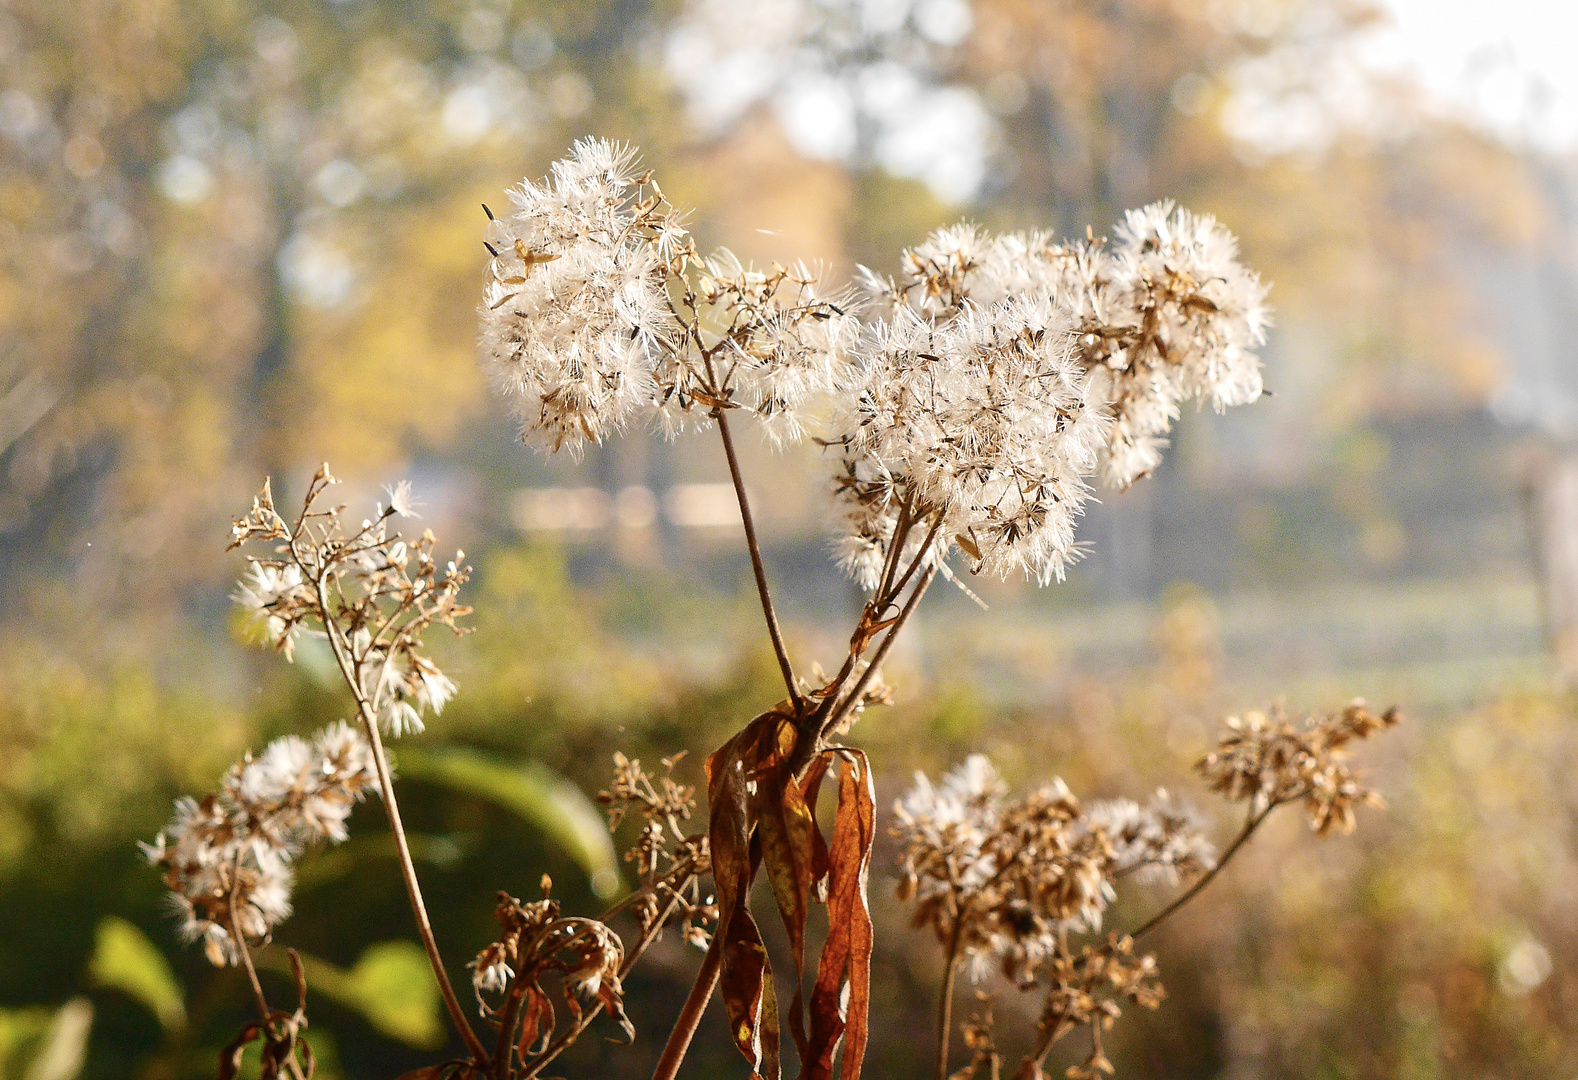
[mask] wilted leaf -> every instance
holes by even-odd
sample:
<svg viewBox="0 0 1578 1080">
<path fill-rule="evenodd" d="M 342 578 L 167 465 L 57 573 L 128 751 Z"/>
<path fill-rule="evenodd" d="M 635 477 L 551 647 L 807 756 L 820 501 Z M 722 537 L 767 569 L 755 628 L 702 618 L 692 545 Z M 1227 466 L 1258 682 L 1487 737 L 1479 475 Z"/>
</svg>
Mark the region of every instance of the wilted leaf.
<svg viewBox="0 0 1578 1080">
<path fill-rule="evenodd" d="M 867 759 L 858 751 L 841 748 L 828 753 L 840 757 L 839 798 L 832 841 L 828 853 L 828 907 L 829 933 L 818 966 L 812 994 L 810 1046 L 801 1068 L 803 1080 L 830 1080 L 834 1058 L 841 1040 L 844 1048 L 840 1072 L 841 1080 L 859 1080 L 868 1033 L 871 957 L 873 934 L 867 895 L 870 857 L 874 838 L 874 793 Z"/>
<path fill-rule="evenodd" d="M 134 924 L 112 915 L 101 920 L 96 928 L 95 947 L 89 966 L 90 977 L 96 985 L 121 991 L 148 1008 L 168 1031 L 185 1026 L 184 995 L 161 951 Z"/>
<path fill-rule="evenodd" d="M 756 839 L 755 805 L 778 779 L 776 770 L 782 759 L 780 732 L 786 717 L 777 709 L 756 718 L 707 760 L 710 848 L 719 909 L 718 929 L 723 958 L 720 988 L 734 1040 L 756 1075 L 776 1079 L 779 1074 L 779 1037 L 776 998 L 770 962 L 749 908 L 749 892 L 762 854 Z"/>
<path fill-rule="evenodd" d="M 578 787 L 538 762 L 511 765 L 470 749 L 448 748 L 431 751 L 401 747 L 398 758 L 399 772 L 406 778 L 441 786 L 488 800 L 511 811 L 540 830 L 557 846 L 571 856 L 588 874 L 593 891 L 600 897 L 612 896 L 619 888 L 618 857 L 602 813 Z"/>
</svg>

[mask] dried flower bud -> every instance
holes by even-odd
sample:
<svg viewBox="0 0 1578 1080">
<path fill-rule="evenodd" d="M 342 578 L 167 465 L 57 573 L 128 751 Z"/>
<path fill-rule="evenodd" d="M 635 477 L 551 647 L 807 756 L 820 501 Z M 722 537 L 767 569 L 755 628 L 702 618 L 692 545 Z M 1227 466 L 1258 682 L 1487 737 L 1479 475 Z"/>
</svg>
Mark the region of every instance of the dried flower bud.
<svg viewBox="0 0 1578 1080">
<path fill-rule="evenodd" d="M 1333 830 L 1349 834 L 1355 826 L 1354 808 L 1359 802 L 1378 807 L 1385 806 L 1380 796 L 1357 781 L 1345 760 L 1347 745 L 1355 739 L 1364 739 L 1399 722 L 1395 708 L 1376 716 L 1358 699 L 1341 711 L 1325 716 L 1308 716 L 1301 723 L 1288 717 L 1279 703 L 1267 712 L 1252 711 L 1226 720 L 1226 731 L 1217 747 L 1195 765 L 1212 789 L 1235 801 L 1249 801 L 1257 813 L 1285 803 L 1303 801 L 1311 827 L 1324 836 Z"/>
</svg>

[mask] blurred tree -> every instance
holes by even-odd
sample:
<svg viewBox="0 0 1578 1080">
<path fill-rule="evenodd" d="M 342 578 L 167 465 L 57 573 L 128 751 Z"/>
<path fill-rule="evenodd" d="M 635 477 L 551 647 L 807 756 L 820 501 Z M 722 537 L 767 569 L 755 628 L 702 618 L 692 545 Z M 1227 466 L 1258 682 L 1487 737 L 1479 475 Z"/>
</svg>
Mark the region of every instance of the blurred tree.
<svg viewBox="0 0 1578 1080">
<path fill-rule="evenodd" d="M 44 571 L 70 572 L 77 584 L 72 606 L 102 604 L 150 615 L 167 588 L 213 571 L 209 545 L 192 542 L 215 526 L 256 475 L 333 455 L 345 473 L 376 472 L 417 446 L 442 446 L 481 399 L 469 344 L 478 195 L 527 170 L 534 155 L 630 89 L 629 64 L 602 63 L 644 25 L 648 8 L 632 0 L 576 4 L 254 4 L 97 1 L 85 4 L 16 3 L 0 17 L 0 65 L 7 88 L 0 114 L 0 197 L 6 209 L 0 244 L 0 507 L 2 610 L 47 621 L 53 606 L 37 593 Z"/>
</svg>

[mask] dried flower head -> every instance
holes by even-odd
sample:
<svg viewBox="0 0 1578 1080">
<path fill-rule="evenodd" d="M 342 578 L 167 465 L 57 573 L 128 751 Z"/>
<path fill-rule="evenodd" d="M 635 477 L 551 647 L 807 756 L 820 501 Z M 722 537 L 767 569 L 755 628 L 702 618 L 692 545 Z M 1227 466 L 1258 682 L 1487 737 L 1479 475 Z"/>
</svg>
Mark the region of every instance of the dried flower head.
<svg viewBox="0 0 1578 1080">
<path fill-rule="evenodd" d="M 1061 574 L 1075 555 L 1074 531 L 1103 442 L 1106 423 L 1100 411 L 1087 406 L 1087 375 L 1074 359 L 1068 321 L 1047 297 L 1014 297 L 985 309 L 969 306 L 944 326 L 904 309 L 877 327 L 853 394 L 844 404 L 838 441 L 843 456 L 836 489 L 850 527 L 842 558 L 864 587 L 875 588 L 901 515 L 932 523 L 921 558 L 942 559 L 955 544 L 970 558 L 973 570 L 1003 577 L 1021 573 L 1043 583 Z"/>
<path fill-rule="evenodd" d="M 1112 420 L 1102 454 L 1102 476 L 1111 485 L 1123 488 L 1155 469 L 1181 401 L 1207 399 L 1218 409 L 1253 402 L 1261 393 L 1259 349 L 1270 323 L 1266 286 L 1237 260 L 1237 240 L 1212 217 L 1194 214 L 1165 200 L 1127 213 L 1112 245 L 1093 239 L 1064 244 L 1038 231 L 992 236 L 969 224 L 944 228 L 904 253 L 900 278 L 890 282 L 866 271 L 866 290 L 891 309 L 907 309 L 944 322 L 973 307 L 985 308 L 1015 295 L 1044 295 L 1052 299 L 1077 335 L 1079 361 L 1091 373 L 1091 398 Z"/>
<path fill-rule="evenodd" d="M 671 333 L 664 292 L 668 271 L 648 235 L 664 226 L 654 200 L 642 199 L 634 151 L 603 140 L 578 141 L 568 157 L 555 163 L 547 180 L 526 181 L 510 192 L 513 212 L 489 220 L 485 241 L 491 254 L 481 309 L 481 348 L 486 374 L 520 419 L 522 440 L 552 450 L 597 442 L 622 428 L 652 397 L 652 369 L 657 345 Z"/>
<path fill-rule="evenodd" d="M 1097 803 L 1085 809 L 1059 779 L 1019 798 L 1011 798 L 987 759 L 975 754 L 935 787 L 922 775 L 896 806 L 896 836 L 903 842 L 901 896 L 916 901 L 915 924 L 931 928 L 950 953 L 970 958 L 978 975 L 994 960 L 1012 980 L 1028 985 L 1048 959 L 1058 954 L 1068 934 L 1098 929 L 1114 894 L 1114 877 L 1141 868 L 1172 875 L 1193 873 L 1209 866 L 1210 850 L 1187 817 L 1163 802 L 1144 809 L 1133 803 Z"/>
<path fill-rule="evenodd" d="M 238 932 L 245 940 L 265 941 L 274 926 L 289 916 L 293 861 L 313 842 L 343 842 L 350 811 L 377 783 L 371 748 L 359 731 L 340 721 L 319 733 L 311 743 L 293 735 L 274 741 L 256 760 L 249 756 L 228 771 L 219 791 L 200 800 L 184 797 L 177 801 L 173 821 L 143 850 L 151 865 L 161 868 L 182 921 L 181 934 L 188 941 L 203 941 L 208 959 L 217 967 L 239 962 Z"/>
<path fill-rule="evenodd" d="M 262 620 L 268 640 L 289 659 L 302 632 L 325 638 L 359 700 L 391 735 L 422 731 L 424 713 L 440 713 L 457 688 L 423 650 L 422 634 L 435 624 L 463 633 L 456 621 L 471 611 L 459 602 L 459 588 L 470 578 L 463 551 L 441 566 L 431 530 L 408 540 L 390 526 L 394 516 L 410 516 L 414 503 L 408 483 L 391 490 L 391 502 L 353 530 L 345 526 L 342 507 L 320 509 L 319 500 L 335 481 L 325 465 L 313 478 L 296 521 L 288 524 L 274 509 L 270 487 L 266 483 L 248 516 L 234 522 L 231 548 L 250 541 L 278 541 L 272 557 L 250 557 L 251 571 L 236 591 L 236 602 Z"/>
<path fill-rule="evenodd" d="M 1220 743 L 1195 766 L 1211 788 L 1233 801 L 1249 801 L 1252 813 L 1264 813 L 1281 804 L 1303 802 L 1311 827 L 1324 836 L 1333 830 L 1350 834 L 1355 826 L 1354 807 L 1361 803 L 1379 808 L 1385 806 L 1380 794 L 1360 784 L 1346 762 L 1348 744 L 1395 725 L 1399 718 L 1395 707 L 1378 716 L 1368 710 L 1363 701 L 1357 699 L 1343 710 L 1323 716 L 1311 715 L 1300 721 L 1290 718 L 1279 703 L 1266 712 L 1253 711 L 1229 718 Z"/>
<path fill-rule="evenodd" d="M 768 272 L 748 267 L 727 249 L 703 258 L 691 250 L 675 261 L 675 316 L 683 330 L 656 367 L 657 407 L 664 430 L 674 432 L 689 424 L 703 424 L 714 408 L 738 409 L 754 416 L 774 443 L 798 442 L 804 435 L 807 412 L 822 398 L 842 388 L 850 378 L 850 355 L 861 334 L 854 295 L 848 290 L 829 291 L 820 271 L 799 263 L 789 268 L 774 264 Z"/>
<path fill-rule="evenodd" d="M 859 331 L 852 292 L 826 289 L 819 273 L 801 264 L 762 271 L 747 266 L 727 250 L 703 257 L 649 173 L 637 174 L 635 152 L 598 139 L 579 142 L 543 181 L 525 181 L 510 193 L 512 212 L 489 221 L 485 243 L 491 257 L 480 316 L 482 361 L 496 389 L 520 418 L 522 440 L 550 451 L 600 442 L 640 415 L 653 416 L 667 433 L 705 424 L 720 409 L 740 409 L 757 417 L 774 442 L 796 441 L 804 434 L 803 418 L 815 400 L 837 388 Z"/>
<path fill-rule="evenodd" d="M 1115 1072 L 1103 1049 L 1103 1035 L 1122 1014 L 1121 1002 L 1125 1000 L 1145 1008 L 1156 1009 L 1165 997 L 1155 958 L 1151 954 L 1134 955 L 1132 938 L 1109 935 L 1105 943 L 1084 945 L 1077 953 L 1063 949 L 1047 964 L 1042 977 L 1048 988 L 1046 1001 L 1037 1026 L 1046 1047 L 1080 1028 L 1089 1027 L 1093 1046 L 1084 1061 L 1066 1070 L 1070 1080 L 1093 1080 Z M 1026 1080 L 1042 1080 L 1040 1062 L 1035 1060 Z"/>
<path fill-rule="evenodd" d="M 542 981 L 549 974 L 558 974 L 562 987 L 561 997 L 574 1023 L 582 1018 L 585 1001 L 594 1000 L 617 1021 L 629 1039 L 635 1034 L 622 1006 L 624 949 L 619 937 L 601 921 L 562 915 L 559 903 L 548 895 L 552 882 L 543 877 L 544 899 L 527 904 L 500 891 L 494 915 L 501 931 L 497 940 L 483 949 L 469 965 L 482 1016 L 495 1024 L 523 1022 L 518 1042 L 521 1056 L 541 1052 L 555 1033 L 556 1013 Z M 493 995 L 504 995 L 508 1016 L 489 1001 Z M 524 1001 L 524 1018 L 515 1011 Z"/>
<path fill-rule="evenodd" d="M 596 796 L 607 811 L 610 829 L 615 831 L 632 811 L 642 820 L 640 829 L 624 858 L 635 866 L 640 888 L 628 902 L 640 925 L 643 937 L 655 937 L 666 923 L 677 920 L 682 936 L 690 943 L 705 949 L 711 939 L 706 927 L 718 919 L 717 907 L 712 898 L 701 895 L 699 878 L 711 870 L 707 835 L 686 835 L 681 824 L 691 819 L 697 801 L 694 787 L 677 783 L 671 775 L 683 752 L 663 760 L 664 774 L 655 782 L 638 761 L 615 752 L 615 777 L 609 788 Z"/>
</svg>

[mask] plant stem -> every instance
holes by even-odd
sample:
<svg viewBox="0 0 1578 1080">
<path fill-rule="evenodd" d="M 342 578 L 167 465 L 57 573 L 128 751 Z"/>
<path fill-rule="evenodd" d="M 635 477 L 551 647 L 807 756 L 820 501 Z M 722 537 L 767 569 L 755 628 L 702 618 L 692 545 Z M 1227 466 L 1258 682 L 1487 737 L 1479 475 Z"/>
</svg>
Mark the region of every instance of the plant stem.
<svg viewBox="0 0 1578 1080">
<path fill-rule="evenodd" d="M 839 703 L 831 709 L 822 727 L 822 735 L 835 729 L 842 720 L 857 704 L 889 652 L 896 638 L 912 615 L 937 573 L 937 567 L 933 565 L 923 572 L 913 591 L 876 650 L 865 669 Z"/>
<path fill-rule="evenodd" d="M 250 954 L 250 949 L 241 933 L 235 912 L 233 890 L 228 908 L 230 916 L 230 930 L 234 937 L 263 1026 L 265 1039 L 271 1038 L 267 1030 L 273 1015 L 267 1004 L 256 968 Z M 295 1080 L 305 1080 L 293 1050 L 286 1060 L 289 1069 Z"/>
<path fill-rule="evenodd" d="M 782 635 L 771 596 L 753 519 L 725 410 L 718 408 L 714 412 L 722 440 L 742 519 L 754 575 L 771 642 L 787 688 L 789 700 L 799 713 L 801 699 L 796 680 Z"/>
<path fill-rule="evenodd" d="M 242 963 L 244 967 L 261 1021 L 266 1025 L 271 1015 L 258 975 L 245 940 L 241 934 L 232 899 L 229 905 L 230 923 L 230 931 L 234 937 Z"/>
<path fill-rule="evenodd" d="M 1034 1074 L 1030 1067 L 1039 1068 L 1054 1045 L 1063 1037 L 1073 1030 L 1074 1026 L 1066 1017 L 1062 1017 L 1050 1027 L 1038 1023 L 1039 1034 L 1038 1039 L 1031 1053 L 1027 1056 L 1015 1075 L 1015 1080 L 1021 1080 Z"/>
<path fill-rule="evenodd" d="M 718 983 L 722 965 L 722 926 L 718 927 L 680 1015 L 675 1024 L 651 1080 L 674 1080 L 707 1005 Z"/>
<path fill-rule="evenodd" d="M 400 869 L 422 942 L 452 1022 L 478 1065 L 486 1066 L 489 1058 L 479 1038 L 467 1020 L 447 974 L 428 917 L 403 826 L 376 717 L 362 690 L 338 625 L 332 620 L 326 575 L 320 571 L 316 584 L 325 631 L 344 679 L 355 697 L 364 729 L 371 746 L 382 798 L 396 846 Z"/>
<path fill-rule="evenodd" d="M 1127 936 L 1137 940 L 1155 928 L 1199 894 L 1220 872 L 1249 839 L 1259 826 L 1280 803 L 1273 803 L 1257 813 L 1252 809 L 1239 833 L 1215 864 L 1186 891 Z"/>
<path fill-rule="evenodd" d="M 945 969 L 938 1004 L 936 1054 L 936 1080 L 948 1080 L 948 1061 L 951 1039 L 951 1009 L 954 992 L 958 952 L 963 922 L 962 913 L 956 911 L 953 929 L 950 934 L 945 959 Z"/>
</svg>

